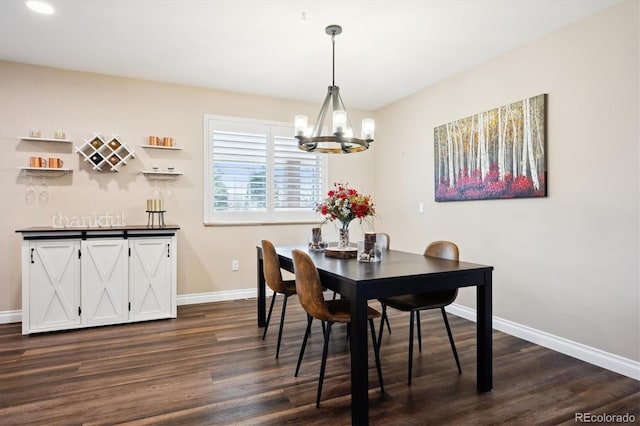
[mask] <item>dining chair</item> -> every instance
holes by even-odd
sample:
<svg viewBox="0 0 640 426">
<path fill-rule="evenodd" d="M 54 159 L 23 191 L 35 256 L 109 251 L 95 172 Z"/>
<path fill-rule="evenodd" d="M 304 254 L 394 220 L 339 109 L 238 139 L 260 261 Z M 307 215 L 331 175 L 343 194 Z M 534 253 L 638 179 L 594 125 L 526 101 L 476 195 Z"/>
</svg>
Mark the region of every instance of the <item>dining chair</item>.
<svg viewBox="0 0 640 426">
<path fill-rule="evenodd" d="M 385 251 L 390 249 L 390 238 L 389 234 L 385 233 L 376 233 L 376 242 L 380 244 L 382 250 L 386 250 Z"/>
<path fill-rule="evenodd" d="M 315 406 L 319 408 L 332 325 L 336 323 L 346 323 L 348 326 L 351 320 L 350 301 L 345 299 L 331 300 L 325 300 L 323 294 L 319 275 L 316 266 L 308 254 L 295 248 L 292 252 L 294 267 L 296 289 L 300 303 L 307 314 L 307 325 L 295 372 L 297 378 L 305 350 L 312 323 L 314 318 L 326 323 L 324 334 L 324 343 L 316 402 Z M 373 319 L 380 317 L 380 313 L 372 308 L 368 307 L 367 316 L 370 326 L 376 365 L 381 392 L 384 393 L 382 374 L 379 353 L 379 346 L 377 342 L 374 323 Z"/>
<path fill-rule="evenodd" d="M 266 336 L 277 294 L 283 294 L 284 296 L 277 342 L 276 355 L 278 359 L 280 347 L 288 298 L 296 293 L 295 280 L 283 280 L 278 257 L 274 245 L 268 240 L 261 240 L 263 260 L 263 271 L 266 283 L 273 290 L 273 294 L 262 338 L 264 340 Z"/>
<path fill-rule="evenodd" d="M 450 343 L 457 366 L 459 374 L 461 374 L 461 368 L 457 352 L 446 313 L 445 307 L 450 304 L 456 299 L 458 289 L 435 292 L 414 294 L 389 297 L 380 299 L 382 306 L 382 314 L 378 340 L 380 345 L 386 319 L 388 325 L 387 307 L 391 307 L 401 311 L 410 312 L 410 330 L 408 364 L 408 384 L 411 385 L 412 373 L 414 327 L 414 318 L 417 325 L 419 352 L 422 348 L 421 339 L 420 311 L 434 309 L 440 309 L 444 320 Z M 440 258 L 459 261 L 459 251 L 458 247 L 455 243 L 448 241 L 435 241 L 428 245 L 423 256 Z"/>
</svg>

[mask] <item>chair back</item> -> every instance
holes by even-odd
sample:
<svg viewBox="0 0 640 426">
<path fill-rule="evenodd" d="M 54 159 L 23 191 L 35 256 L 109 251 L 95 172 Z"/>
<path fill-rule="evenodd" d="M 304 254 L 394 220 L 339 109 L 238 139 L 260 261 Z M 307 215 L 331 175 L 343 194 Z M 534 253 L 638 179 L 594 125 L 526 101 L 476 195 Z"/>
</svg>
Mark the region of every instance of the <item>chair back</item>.
<svg viewBox="0 0 640 426">
<path fill-rule="evenodd" d="M 266 283 L 274 291 L 280 293 L 286 293 L 286 287 L 283 282 L 279 261 L 274 245 L 268 240 L 261 240 L 263 263 L 263 271 Z"/>
<path fill-rule="evenodd" d="M 458 247 L 455 243 L 448 241 L 434 241 L 425 249 L 424 256 L 439 258 L 457 261 L 459 260 L 459 251 Z M 458 289 L 446 290 L 436 293 L 431 293 L 429 297 L 436 297 L 440 299 L 443 306 L 453 303 L 457 297 Z"/>
<path fill-rule="evenodd" d="M 380 244 L 382 250 L 386 250 L 384 251 L 390 250 L 390 238 L 389 234 L 385 233 L 376 233 L 376 242 Z"/>
<path fill-rule="evenodd" d="M 459 261 L 459 251 L 458 247 L 455 243 L 448 241 L 435 241 L 430 243 L 424 252 L 424 256 L 440 258 L 445 259 Z"/>
<path fill-rule="evenodd" d="M 292 250 L 294 269 L 296 290 L 299 301 L 305 311 L 313 317 L 322 321 L 329 321 L 332 316 L 327 307 L 324 297 L 319 275 L 316 267 L 313 261 L 308 254 L 298 249 Z"/>
</svg>

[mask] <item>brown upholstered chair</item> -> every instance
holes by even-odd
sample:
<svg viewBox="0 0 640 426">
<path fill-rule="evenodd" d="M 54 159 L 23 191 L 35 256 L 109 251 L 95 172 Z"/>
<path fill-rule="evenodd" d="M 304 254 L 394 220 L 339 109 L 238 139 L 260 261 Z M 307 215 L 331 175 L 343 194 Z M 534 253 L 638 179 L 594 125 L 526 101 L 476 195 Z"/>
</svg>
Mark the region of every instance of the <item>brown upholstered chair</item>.
<svg viewBox="0 0 640 426">
<path fill-rule="evenodd" d="M 420 353 L 422 348 L 421 341 L 420 311 L 432 309 L 440 309 L 442 314 L 459 373 L 461 374 L 461 369 L 455 345 L 445 310 L 445 306 L 450 304 L 457 298 L 457 289 L 437 292 L 396 296 L 380 299 L 382 306 L 382 315 L 378 340 L 381 341 L 385 319 L 388 325 L 388 319 L 386 310 L 388 306 L 403 311 L 410 311 L 410 331 L 408 365 L 408 383 L 411 385 L 413 352 L 414 317 L 417 323 L 419 349 Z M 428 245 L 424 253 L 425 256 L 434 257 L 452 260 L 459 260 L 459 251 L 457 245 L 452 242 L 446 241 L 436 241 Z"/>
<path fill-rule="evenodd" d="M 333 323 L 344 323 L 349 324 L 351 319 L 350 304 L 349 300 L 325 300 L 317 268 L 307 253 L 297 249 L 292 251 L 294 266 L 296 287 L 300 303 L 307 313 L 308 322 L 297 365 L 295 375 L 297 377 L 306 346 L 307 340 L 310 333 L 311 325 L 314 318 L 326 323 L 324 334 L 324 346 L 323 350 L 316 403 L 316 407 L 319 407 L 324 376 L 331 330 Z M 371 332 L 376 364 L 381 391 L 384 393 L 383 381 L 379 356 L 379 352 L 373 319 L 379 317 L 380 313 L 374 309 L 368 307 L 368 319 Z"/>
<path fill-rule="evenodd" d="M 266 335 L 277 294 L 284 294 L 284 299 L 282 307 L 280 324 L 277 342 L 276 358 L 278 358 L 280 348 L 287 303 L 289 296 L 296 294 L 295 280 L 283 280 L 279 262 L 274 245 L 268 240 L 261 240 L 263 260 L 263 271 L 266 283 L 273 290 L 273 294 L 262 338 L 264 340 Z"/>
</svg>

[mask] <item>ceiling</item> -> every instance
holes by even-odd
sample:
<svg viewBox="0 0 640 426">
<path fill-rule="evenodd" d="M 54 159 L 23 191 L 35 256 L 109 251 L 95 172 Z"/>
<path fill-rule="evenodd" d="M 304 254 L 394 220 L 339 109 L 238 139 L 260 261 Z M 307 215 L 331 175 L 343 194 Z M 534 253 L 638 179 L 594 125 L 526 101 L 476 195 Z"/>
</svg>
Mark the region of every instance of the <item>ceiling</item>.
<svg viewBox="0 0 640 426">
<path fill-rule="evenodd" d="M 375 110 L 466 69 L 617 3 L 622 0 L 188 0 L 48 0 L 57 9 L 54 15 L 39 15 L 27 9 L 21 0 L 0 0 L 0 60 L 4 60 L 113 75 L 321 103 L 331 82 L 331 37 L 325 34 L 326 25 L 340 24 L 344 32 L 336 38 L 336 58 L 335 83 L 339 86 L 347 108 Z"/>
</svg>

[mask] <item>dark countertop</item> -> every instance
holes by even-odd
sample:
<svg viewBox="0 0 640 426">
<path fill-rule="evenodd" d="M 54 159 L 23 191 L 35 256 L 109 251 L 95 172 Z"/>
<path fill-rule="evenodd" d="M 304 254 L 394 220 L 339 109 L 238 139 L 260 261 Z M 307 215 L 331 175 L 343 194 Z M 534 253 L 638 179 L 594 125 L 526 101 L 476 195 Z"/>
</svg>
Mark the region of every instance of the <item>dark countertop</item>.
<svg viewBox="0 0 640 426">
<path fill-rule="evenodd" d="M 24 228 L 16 230 L 15 232 L 24 234 L 35 233 L 64 233 L 68 235 L 74 234 L 93 233 L 123 233 L 149 231 L 164 233 L 174 233 L 181 228 L 177 225 L 166 225 L 162 227 L 155 226 L 151 227 L 146 225 L 131 225 L 127 226 L 101 227 L 47 227 L 45 226 Z"/>
</svg>

